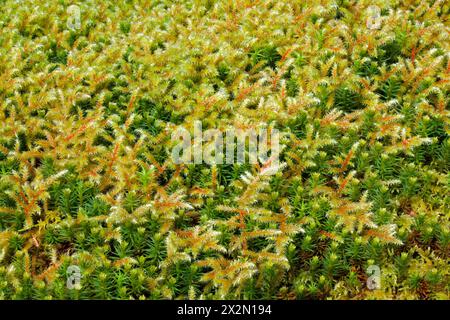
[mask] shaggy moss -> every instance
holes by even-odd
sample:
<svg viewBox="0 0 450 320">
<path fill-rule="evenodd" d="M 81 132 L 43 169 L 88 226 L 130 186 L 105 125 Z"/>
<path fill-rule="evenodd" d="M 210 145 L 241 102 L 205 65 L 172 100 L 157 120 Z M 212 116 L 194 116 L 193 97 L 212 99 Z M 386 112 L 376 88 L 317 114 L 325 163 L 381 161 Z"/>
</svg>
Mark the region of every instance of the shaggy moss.
<svg viewBox="0 0 450 320">
<path fill-rule="evenodd" d="M 370 22 L 372 1 L 263 1 L 255 5 L 247 1 L 231 4 L 226 1 L 110 1 L 90 0 L 77 3 L 70 11 L 68 1 L 3 1 L 0 16 L 0 273 L 0 299 L 444 299 L 450 298 L 450 171 L 448 35 L 444 32 L 449 6 L 437 1 L 377 1 L 381 16 Z M 200 120 L 204 129 L 259 128 L 265 124 L 280 131 L 280 165 L 258 158 L 258 163 L 178 164 L 171 158 L 173 132 L 183 127 L 192 134 L 194 121 Z M 375 290 L 366 282 L 379 267 L 382 286 Z M 71 287 L 71 270 L 80 271 L 79 284 Z"/>
</svg>

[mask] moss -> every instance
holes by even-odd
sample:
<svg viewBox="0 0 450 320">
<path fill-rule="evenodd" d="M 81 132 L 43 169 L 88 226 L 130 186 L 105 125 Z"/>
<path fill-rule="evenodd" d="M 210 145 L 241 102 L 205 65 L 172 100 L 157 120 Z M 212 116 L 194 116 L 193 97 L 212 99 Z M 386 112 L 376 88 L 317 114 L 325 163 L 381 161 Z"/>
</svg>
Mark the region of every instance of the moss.
<svg viewBox="0 0 450 320">
<path fill-rule="evenodd" d="M 273 45 L 269 45 L 265 46 L 260 46 L 255 48 L 250 51 L 249 55 L 253 66 L 261 62 L 263 63 L 263 66 L 268 66 L 275 70 L 276 66 L 276 62 L 280 60 L 281 56 L 278 52 L 277 47 Z"/>
<path fill-rule="evenodd" d="M 334 107 L 340 110 L 347 112 L 351 112 L 359 109 L 363 109 L 365 107 L 363 101 L 363 97 L 358 93 L 350 89 L 343 87 L 339 87 L 334 93 Z"/>
<path fill-rule="evenodd" d="M 222 1 L 200 3 L 157 1 L 149 5 L 136 1 L 93 1 L 78 3 L 83 18 L 78 29 L 68 27 L 67 1 L 3 1 L 0 16 L 0 78 L 0 249 L 0 299 L 428 299 L 449 298 L 449 182 L 450 156 L 448 88 L 444 78 L 448 71 L 448 38 L 443 31 L 446 11 L 430 9 L 433 2 L 410 3 L 381 0 L 380 28 L 369 30 L 365 20 L 368 4 L 343 1 L 286 5 L 276 1 L 243 10 Z M 200 120 L 204 129 L 259 128 L 266 126 L 280 131 L 280 167 L 260 156 L 257 163 L 177 164 L 172 157 L 174 131 L 183 127 L 192 135 L 195 121 Z M 68 271 L 77 266 L 82 274 L 79 290 L 67 287 Z M 374 291 L 365 282 L 379 266 L 382 278 L 382 288 Z"/>
</svg>

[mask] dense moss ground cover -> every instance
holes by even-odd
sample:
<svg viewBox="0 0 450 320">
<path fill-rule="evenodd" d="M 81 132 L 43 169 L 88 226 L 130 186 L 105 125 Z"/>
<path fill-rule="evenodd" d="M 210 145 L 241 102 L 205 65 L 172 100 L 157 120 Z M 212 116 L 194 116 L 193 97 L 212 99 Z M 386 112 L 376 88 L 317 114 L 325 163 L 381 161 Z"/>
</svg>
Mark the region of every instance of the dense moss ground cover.
<svg viewBox="0 0 450 320">
<path fill-rule="evenodd" d="M 0 19 L 0 297 L 4 299 L 221 299 L 450 299 L 450 207 L 449 72 L 449 3 L 444 1 L 99 1 L 1 1 Z M 170 156 L 171 132 L 179 127 L 191 129 L 194 120 L 201 120 L 204 128 L 272 126 L 282 132 L 281 166 L 275 175 L 265 175 L 264 164 L 174 164 Z M 68 267 L 75 266 L 81 271 L 80 284 L 74 288 L 68 287 Z M 380 288 L 367 287 L 368 269 L 380 269 Z M 376 5 L 380 14 L 373 19 L 371 5 Z"/>
</svg>

